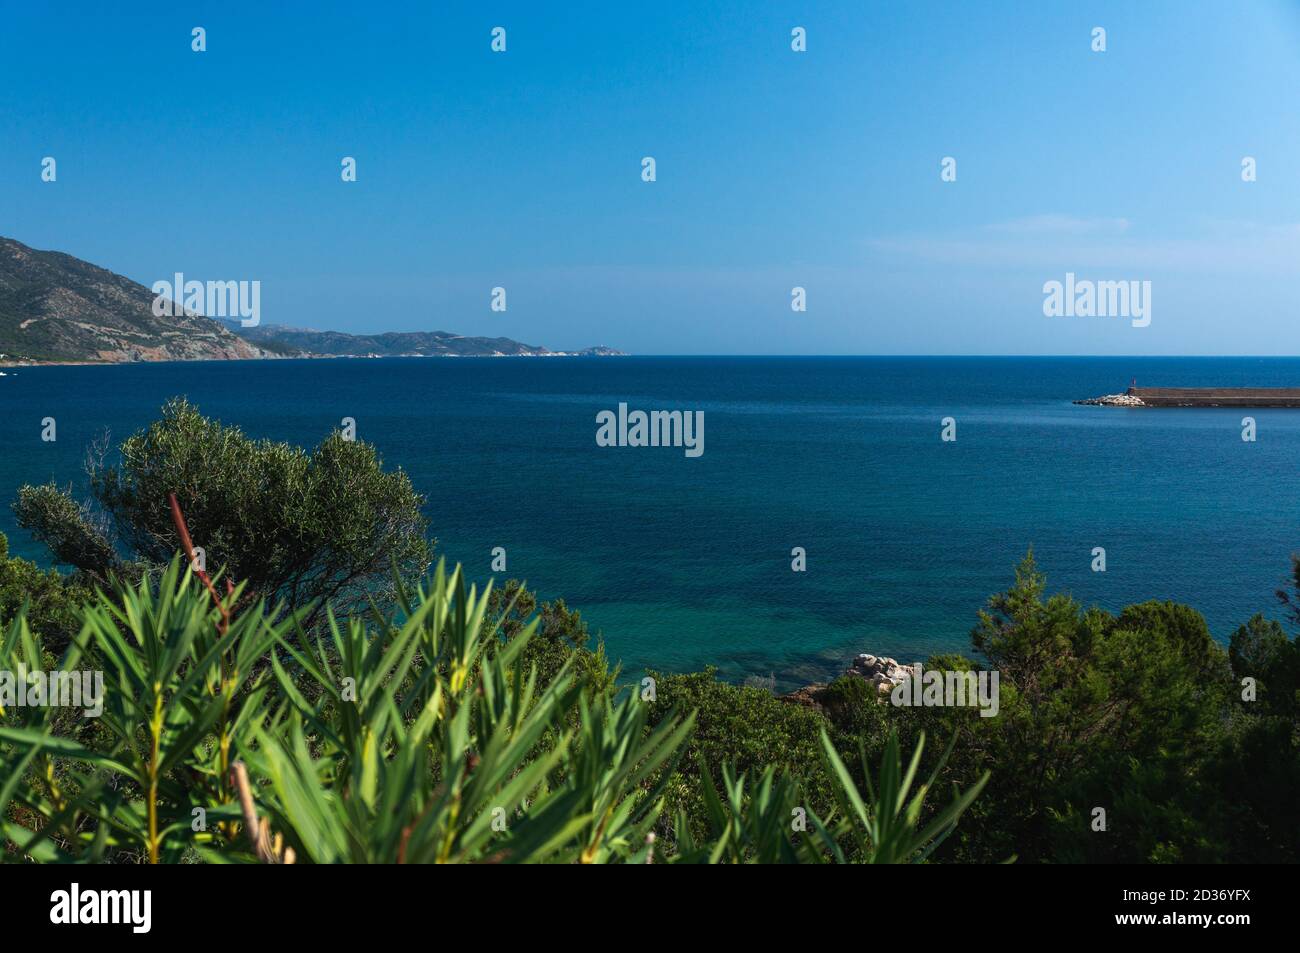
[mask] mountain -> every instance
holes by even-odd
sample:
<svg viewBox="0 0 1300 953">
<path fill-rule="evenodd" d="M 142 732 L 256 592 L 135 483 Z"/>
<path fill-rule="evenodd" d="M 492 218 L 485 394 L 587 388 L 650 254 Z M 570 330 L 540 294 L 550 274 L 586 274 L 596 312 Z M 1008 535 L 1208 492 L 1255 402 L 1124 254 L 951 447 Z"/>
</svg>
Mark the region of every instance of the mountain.
<svg viewBox="0 0 1300 953">
<path fill-rule="evenodd" d="M 263 349 L 231 333 L 216 321 L 194 314 L 158 317 L 153 314 L 154 293 L 141 284 L 61 252 L 35 250 L 15 240 L 0 237 L 0 353 L 2 361 L 67 362 L 107 362 L 257 358 L 268 356 Z"/>
<path fill-rule="evenodd" d="M 603 346 L 576 352 L 558 352 L 504 338 L 468 337 L 444 331 L 361 335 L 269 325 L 243 328 L 238 320 L 212 319 L 192 311 L 159 317 L 153 313 L 154 293 L 146 286 L 64 253 L 35 250 L 15 240 L 0 237 L 0 363 L 119 363 L 135 361 L 220 360 L 295 356 L 336 357 L 399 356 L 610 356 L 622 353 Z"/>
<path fill-rule="evenodd" d="M 492 338 L 464 336 L 444 331 L 422 332 L 392 332 L 356 335 L 335 331 L 324 331 L 276 325 L 261 325 L 249 328 L 242 327 L 239 321 L 222 319 L 226 328 L 253 344 L 283 353 L 310 356 L 366 357 L 381 356 L 616 356 L 623 354 L 611 348 L 600 346 L 574 352 L 556 352 L 540 346 L 524 344 L 505 337 Z"/>
</svg>

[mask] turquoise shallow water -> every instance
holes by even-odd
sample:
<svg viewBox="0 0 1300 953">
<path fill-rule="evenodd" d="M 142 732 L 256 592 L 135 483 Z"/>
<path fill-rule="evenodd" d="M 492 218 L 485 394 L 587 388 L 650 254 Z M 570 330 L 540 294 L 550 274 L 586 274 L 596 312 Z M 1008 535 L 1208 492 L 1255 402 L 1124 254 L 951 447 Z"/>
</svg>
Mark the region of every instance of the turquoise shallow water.
<svg viewBox="0 0 1300 953">
<path fill-rule="evenodd" d="M 786 685 L 835 672 L 857 650 L 912 659 L 936 650 L 965 649 L 977 608 L 1011 579 L 1014 564 L 1032 544 L 1052 587 L 1112 610 L 1149 597 L 1182 600 L 1203 612 L 1220 640 L 1255 611 L 1277 614 L 1273 592 L 1287 580 L 1290 552 L 1300 548 L 1300 511 L 1290 481 L 1300 463 L 1300 411 L 1140 410 L 1073 406 L 1070 399 L 1120 391 L 1134 375 L 1144 385 L 1293 386 L 1300 384 L 1300 359 L 991 358 L 622 358 L 618 359 L 408 359 L 252 362 L 18 369 L 0 380 L 0 494 L 10 500 L 19 483 L 50 480 L 82 487 L 85 446 L 106 429 L 117 439 L 146 424 L 170 395 L 186 394 L 205 411 L 256 435 L 313 445 L 345 416 L 428 496 L 428 511 L 441 552 L 486 579 L 493 545 L 507 547 L 510 574 L 581 609 L 627 669 L 687 670 L 715 663 L 727 677 L 773 673 Z M 595 445 L 596 414 L 623 402 L 635 408 L 704 410 L 706 452 L 695 460 L 672 448 L 602 448 Z M 5 508 L 0 523 L 17 554 L 44 558 Z M 1240 420 L 1247 412 L 1258 421 L 1258 441 L 1242 442 Z M 1108 572 L 1090 572 L 1092 547 L 1106 547 Z M 58 442 L 40 441 L 41 418 L 57 418 Z M 789 569 L 793 546 L 807 549 L 808 572 Z M 940 419 L 957 420 L 957 442 L 940 442 Z"/>
</svg>

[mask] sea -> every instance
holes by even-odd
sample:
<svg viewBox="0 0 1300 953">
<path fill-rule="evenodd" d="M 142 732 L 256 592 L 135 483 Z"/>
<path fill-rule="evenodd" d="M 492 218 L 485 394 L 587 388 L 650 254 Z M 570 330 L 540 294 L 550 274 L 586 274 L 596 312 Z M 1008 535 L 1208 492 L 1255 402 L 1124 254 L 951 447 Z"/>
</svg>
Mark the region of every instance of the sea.
<svg viewBox="0 0 1300 953">
<path fill-rule="evenodd" d="M 54 481 L 84 497 L 86 449 L 106 433 L 116 442 L 151 422 L 167 398 L 180 395 L 247 434 L 312 447 L 349 417 L 389 468 L 403 468 L 424 496 L 437 552 L 481 582 L 512 577 L 579 610 L 627 676 L 715 667 L 724 679 L 773 678 L 784 688 L 835 675 L 859 651 L 913 661 L 937 652 L 969 651 L 970 632 L 989 596 L 1013 583 L 1015 566 L 1031 547 L 1051 590 L 1112 611 L 1146 599 L 1175 600 L 1199 609 L 1221 642 L 1255 613 L 1283 618 L 1275 593 L 1289 581 L 1292 552 L 1300 550 L 1300 503 L 1290 482 L 1300 466 L 1300 410 L 1140 409 L 1073 405 L 1070 401 L 1145 386 L 1297 386 L 1300 358 L 793 357 L 634 357 L 607 358 L 409 358 L 287 360 L 9 368 L 0 381 L 0 497 L 9 502 L 21 484 Z M 626 410 L 702 412 L 704 451 L 695 457 L 679 446 L 598 446 L 598 414 Z M 7 504 L 0 519 L 13 553 L 49 565 L 47 553 L 16 525 Z M 506 572 L 491 571 L 495 547 L 506 549 Z M 42 441 L 46 417 L 55 419 L 55 441 Z M 1255 418 L 1254 440 L 1242 440 L 1246 416 Z"/>
</svg>

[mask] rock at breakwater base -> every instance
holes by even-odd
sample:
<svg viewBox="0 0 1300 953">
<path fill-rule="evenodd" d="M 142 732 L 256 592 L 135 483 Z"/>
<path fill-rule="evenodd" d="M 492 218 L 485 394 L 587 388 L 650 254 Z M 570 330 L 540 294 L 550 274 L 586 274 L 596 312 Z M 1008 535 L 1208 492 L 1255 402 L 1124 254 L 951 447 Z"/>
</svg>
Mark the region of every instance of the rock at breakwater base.
<svg viewBox="0 0 1300 953">
<path fill-rule="evenodd" d="M 1072 401 L 1076 404 L 1156 408 L 1300 408 L 1300 387 L 1143 387 L 1131 386 L 1125 393 Z"/>
<path fill-rule="evenodd" d="M 1119 406 L 1126 407 L 1143 407 L 1147 406 L 1141 398 L 1128 394 L 1115 394 L 1073 401 L 1074 404 L 1083 405 Z"/>
</svg>

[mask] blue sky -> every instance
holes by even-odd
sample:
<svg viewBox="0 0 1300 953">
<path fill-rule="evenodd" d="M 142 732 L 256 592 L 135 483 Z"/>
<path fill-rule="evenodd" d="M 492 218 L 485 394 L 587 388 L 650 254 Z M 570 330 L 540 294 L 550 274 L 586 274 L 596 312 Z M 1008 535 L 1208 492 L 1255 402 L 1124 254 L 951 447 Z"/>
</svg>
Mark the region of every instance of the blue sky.
<svg viewBox="0 0 1300 953">
<path fill-rule="evenodd" d="M 560 349 L 603 343 L 638 353 L 943 354 L 1300 354 L 1300 256 L 1300 5 L 1293 1 L 856 3 L 447 4 L 261 3 L 5 4 L 0 39 L 0 235 L 79 256 L 148 284 L 182 270 L 188 278 L 261 280 L 263 322 L 355 331 L 438 329 L 507 336 Z M 1042 285 L 1070 270 L 1082 278 L 1151 280 L 1152 325 L 1134 329 L 1126 319 L 1044 317 Z M 40 182 L 41 157 L 58 159 L 58 182 Z M 358 182 L 340 181 L 341 157 L 357 157 Z M 790 288 L 807 288 L 808 312 L 790 311 Z M 1258 182 L 1241 182 L 1241 157 L 1257 158 Z M 508 311 L 489 310 L 491 287 L 507 288 Z M 190 51 L 191 27 L 207 29 L 208 52 Z M 957 182 L 940 182 L 942 157 L 957 158 Z M 808 52 L 790 50 L 792 27 L 806 27 Z M 507 29 L 507 52 L 490 51 L 492 27 Z M 658 181 L 642 182 L 640 159 L 655 156 Z M 1090 50 L 1093 27 L 1107 29 L 1107 52 Z"/>
</svg>

